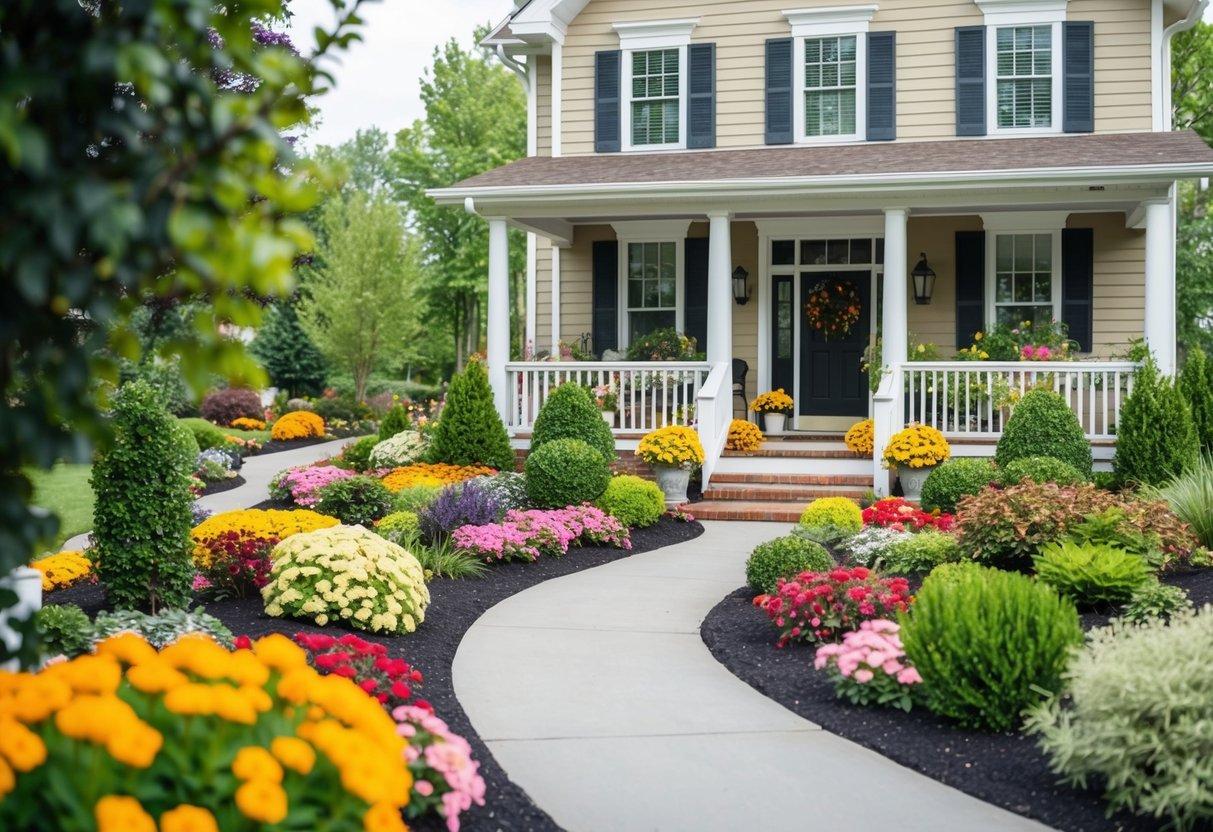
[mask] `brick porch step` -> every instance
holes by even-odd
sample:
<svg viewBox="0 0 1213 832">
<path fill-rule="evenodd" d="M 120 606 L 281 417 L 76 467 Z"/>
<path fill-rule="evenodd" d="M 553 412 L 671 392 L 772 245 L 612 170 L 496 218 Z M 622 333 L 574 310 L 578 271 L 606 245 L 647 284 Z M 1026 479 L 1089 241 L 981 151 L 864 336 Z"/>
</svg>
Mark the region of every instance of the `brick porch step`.
<svg viewBox="0 0 1213 832">
<path fill-rule="evenodd" d="M 785 502 L 794 503 L 800 507 L 817 498 L 835 496 L 859 500 L 871 487 L 871 478 L 866 485 L 827 482 L 807 484 L 777 482 L 721 483 L 714 477 L 712 483 L 704 494 L 704 500 L 721 501 L 740 501 Z"/>
<path fill-rule="evenodd" d="M 719 484 L 759 483 L 768 484 L 799 485 L 826 485 L 837 486 L 850 485 L 870 488 L 872 484 L 872 475 L 807 474 L 739 473 L 726 473 L 722 472 L 712 475 L 712 486 Z"/>
<path fill-rule="evenodd" d="M 725 457 L 748 457 L 814 459 L 867 459 L 858 453 L 848 450 L 787 449 L 763 447 L 761 450 L 747 452 L 726 450 L 721 454 Z"/>
<path fill-rule="evenodd" d="M 705 500 L 682 507 L 698 520 L 766 521 L 796 523 L 799 519 L 804 505 L 788 502 L 738 501 Z"/>
</svg>

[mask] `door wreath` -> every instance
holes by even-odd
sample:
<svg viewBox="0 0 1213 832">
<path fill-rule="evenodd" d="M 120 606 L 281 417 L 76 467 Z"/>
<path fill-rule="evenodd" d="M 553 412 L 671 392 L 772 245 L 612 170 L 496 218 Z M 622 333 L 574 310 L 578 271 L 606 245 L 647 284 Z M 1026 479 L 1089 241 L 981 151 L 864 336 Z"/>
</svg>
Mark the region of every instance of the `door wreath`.
<svg viewBox="0 0 1213 832">
<path fill-rule="evenodd" d="M 862 301 L 852 282 L 848 280 L 825 279 L 814 286 L 810 292 L 806 305 L 806 312 L 809 325 L 822 333 L 824 339 L 828 340 L 833 336 L 846 337 L 859 320 L 862 309 Z"/>
</svg>

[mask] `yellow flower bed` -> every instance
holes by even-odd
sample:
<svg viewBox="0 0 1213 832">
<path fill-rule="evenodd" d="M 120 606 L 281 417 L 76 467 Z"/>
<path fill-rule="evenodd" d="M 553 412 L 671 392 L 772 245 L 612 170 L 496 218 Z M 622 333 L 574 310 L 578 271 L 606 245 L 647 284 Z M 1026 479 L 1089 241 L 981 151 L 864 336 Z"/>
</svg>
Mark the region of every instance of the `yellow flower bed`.
<svg viewBox="0 0 1213 832">
<path fill-rule="evenodd" d="M 194 560 L 200 568 L 207 568 L 212 564 L 213 555 L 203 542 L 213 539 L 226 532 L 237 531 L 244 538 L 274 538 L 280 541 L 295 534 L 336 526 L 340 521 L 335 518 L 305 509 L 285 510 L 266 510 L 250 509 L 231 511 L 217 514 L 205 520 L 192 530 L 191 535 L 195 545 Z"/>
<path fill-rule="evenodd" d="M 853 425 L 846 433 L 844 441 L 848 448 L 857 453 L 870 457 L 874 447 L 874 425 L 872 419 L 866 419 Z"/>
<path fill-rule="evenodd" d="M 261 420 L 244 417 L 238 417 L 231 422 L 229 426 L 233 428 L 244 430 L 264 430 L 266 426 L 265 422 Z"/>
<path fill-rule="evenodd" d="M 461 466 L 442 463 L 415 463 L 410 465 L 394 469 L 383 478 L 384 485 L 392 492 L 419 485 L 439 487 L 457 483 L 482 475 L 489 475 L 498 473 L 493 469 L 482 466 Z"/>
<path fill-rule="evenodd" d="M 923 425 L 912 425 L 894 435 L 884 450 L 883 457 L 888 465 L 902 465 L 913 468 L 919 468 L 939 464 L 950 457 L 950 447 L 942 433 L 931 427 Z"/>
<path fill-rule="evenodd" d="M 764 437 L 758 426 L 748 420 L 734 419 L 730 424 L 726 442 L 726 448 L 746 452 L 754 451 L 759 449 Z"/>
<path fill-rule="evenodd" d="M 749 409 L 754 412 L 781 412 L 790 411 L 794 404 L 793 399 L 780 387 L 779 389 L 761 394 L 753 400 Z"/>
<path fill-rule="evenodd" d="M 646 434 L 638 444 L 635 455 L 651 465 L 683 465 L 702 464 L 704 457 L 704 453 L 697 434 L 693 429 L 682 426 L 668 426 Z"/>
<path fill-rule="evenodd" d="M 31 566 L 41 573 L 42 591 L 47 592 L 68 587 L 91 574 L 92 562 L 79 551 L 64 551 L 32 562 Z"/>
<path fill-rule="evenodd" d="M 386 711 L 354 683 L 338 675 L 323 676 L 308 665 L 306 653 L 283 635 L 270 635 L 232 653 L 205 637 L 186 637 L 158 652 L 137 634 L 123 633 L 100 642 L 95 653 L 49 666 L 37 674 L 0 674 L 0 829 L 55 830 L 68 819 L 103 832 L 145 830 L 179 832 L 187 829 L 250 828 L 311 828 L 319 816 L 333 828 L 404 831 L 401 813 L 413 781 L 405 760 L 406 745 Z"/>
<path fill-rule="evenodd" d="M 325 423 L 322 417 L 309 411 L 295 411 L 284 415 L 275 422 L 271 430 L 271 439 L 279 441 L 284 441 L 313 438 L 322 438 L 325 434 Z"/>
</svg>

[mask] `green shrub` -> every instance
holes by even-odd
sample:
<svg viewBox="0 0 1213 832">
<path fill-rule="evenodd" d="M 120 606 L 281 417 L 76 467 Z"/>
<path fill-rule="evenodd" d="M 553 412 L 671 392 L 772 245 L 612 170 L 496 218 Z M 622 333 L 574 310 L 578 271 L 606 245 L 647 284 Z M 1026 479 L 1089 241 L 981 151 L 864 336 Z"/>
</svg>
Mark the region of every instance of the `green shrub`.
<svg viewBox="0 0 1213 832">
<path fill-rule="evenodd" d="M 1201 454 L 1213 454 L 1213 364 L 1208 361 L 1202 349 L 1198 346 L 1193 346 L 1187 353 L 1183 369 L 1178 378 L 1178 388 L 1189 406 Z"/>
<path fill-rule="evenodd" d="M 193 432 L 190 428 L 182 424 L 180 420 L 174 418 L 169 421 L 170 428 L 175 434 L 177 443 L 180 444 L 186 454 L 197 459 L 202 449 Z M 220 447 L 228 443 L 221 443 Z"/>
<path fill-rule="evenodd" d="M 1123 405 L 1117 430 L 1117 439 L 1113 468 L 1119 482 L 1159 486 L 1195 465 L 1199 456 L 1197 435 L 1188 403 L 1171 379 L 1160 377 L 1152 359 L 1147 359 L 1135 374 L 1133 391 Z"/>
<path fill-rule="evenodd" d="M 694 360 L 697 340 L 678 332 L 673 326 L 651 331 L 632 340 L 626 353 L 627 361 Z"/>
<path fill-rule="evenodd" d="M 1156 618 L 1166 619 L 1182 610 L 1191 609 L 1192 605 L 1185 589 L 1179 586 L 1163 584 L 1152 574 L 1147 580 L 1135 589 L 1121 613 L 1123 619 L 1133 622 L 1140 622 Z"/>
<path fill-rule="evenodd" d="M 956 513 L 956 503 L 963 497 L 977 493 L 991 483 L 997 481 L 997 473 L 992 461 L 988 458 L 968 457 L 952 457 L 935 468 L 928 476 L 922 488 L 920 504 L 928 512 L 936 510 L 948 513 Z"/>
<path fill-rule="evenodd" d="M 388 439 L 405 430 L 409 430 L 412 426 L 408 413 L 402 405 L 396 404 L 390 408 L 381 421 L 378 436 L 379 442 Z"/>
<path fill-rule="evenodd" d="M 957 562 L 943 563 L 933 568 L 927 576 L 934 582 L 940 585 L 952 583 L 975 571 L 980 571 L 988 568 L 969 560 L 962 560 Z"/>
<path fill-rule="evenodd" d="M 1093 779 L 1104 786 L 1110 812 L 1124 808 L 1181 830 L 1205 828 L 1213 817 L 1213 754 L 1209 753 L 1209 728 L 1213 723 L 1213 664 L 1209 659 L 1209 645 L 1213 643 L 1213 609 L 1206 607 L 1201 613 L 1181 612 L 1167 622 L 1156 620 L 1140 624 L 1117 623 L 1094 632 L 1084 648 L 1073 657 L 1065 673 L 1065 693 L 1034 708 L 1026 725 L 1050 759 L 1050 769 L 1078 787 L 1085 786 Z"/>
<path fill-rule="evenodd" d="M 610 472 L 606 461 L 596 449 L 579 439 L 556 439 L 527 454 L 525 466 L 527 495 L 540 508 L 561 508 L 595 500 L 605 491 L 610 479 Z"/>
<path fill-rule="evenodd" d="M 316 512 L 339 519 L 344 524 L 371 527 L 375 521 L 383 517 L 392 510 L 393 496 L 380 479 L 359 475 L 331 482 L 319 489 L 317 502 L 313 507 Z"/>
<path fill-rule="evenodd" d="M 199 418 L 183 418 L 176 421 L 189 430 L 192 434 L 200 450 L 223 446 L 225 434 L 221 429 L 207 420 Z"/>
<path fill-rule="evenodd" d="M 40 608 L 36 615 L 36 626 L 40 636 L 43 655 L 49 657 L 64 655 L 71 658 L 88 651 L 91 644 L 92 624 L 88 617 L 79 606 L 71 604 L 61 605 L 53 604 Z"/>
<path fill-rule="evenodd" d="M 433 434 L 427 458 L 432 462 L 443 462 L 458 465 L 482 465 L 501 471 L 515 471 L 514 453 L 504 426 L 494 406 L 492 393 L 484 366 L 479 361 L 471 361 L 463 373 L 453 376 L 440 418 Z"/>
<path fill-rule="evenodd" d="M 336 396 L 322 396 L 313 403 L 312 411 L 325 420 L 326 424 L 338 420 L 351 423 L 370 418 L 372 414 L 370 407 L 364 403 L 356 401 L 352 395 L 340 395 Z"/>
<path fill-rule="evenodd" d="M 1128 600 L 1135 589 L 1145 583 L 1151 575 L 1150 567 L 1142 557 L 1111 546 L 1094 544 L 1082 544 L 1067 540 L 1046 546 L 1032 561 L 1038 579 L 1072 600 L 1081 607 L 1120 603 Z"/>
<path fill-rule="evenodd" d="M 1179 519 L 1188 524 L 1203 546 L 1213 548 L 1213 456 L 1205 455 L 1186 471 L 1174 477 L 1157 490 L 1151 490 L 1151 494 L 1164 500 Z"/>
<path fill-rule="evenodd" d="M 955 570 L 945 581 L 929 576 L 924 582 L 908 615 L 903 615 L 900 633 L 907 657 L 921 675 L 929 709 L 968 726 L 1007 730 L 1014 727 L 1022 710 L 1040 700 L 1039 690 L 1056 691 L 1060 687 L 1061 675 L 1072 647 L 1082 643 L 1083 635 L 1074 605 L 1050 588 L 1020 574 L 988 569 Z"/>
<path fill-rule="evenodd" d="M 367 471 L 371 466 L 371 453 L 380 440 L 377 436 L 365 436 L 350 444 L 345 446 L 342 451 L 341 460 L 348 469 L 359 471 Z"/>
<path fill-rule="evenodd" d="M 419 526 L 419 517 L 417 513 L 409 511 L 395 511 L 385 516 L 375 524 L 375 531 L 386 539 L 399 545 L 403 539 L 416 536 Z"/>
<path fill-rule="evenodd" d="M 1077 418 L 1060 395 L 1049 390 L 1032 390 L 1025 394 L 1016 406 L 997 445 L 995 460 L 998 467 L 1005 470 L 1012 461 L 1027 457 L 1050 456 L 1069 463 L 1087 480 L 1091 476 L 1092 458 L 1090 445 Z"/>
<path fill-rule="evenodd" d="M 1116 490 L 1118 486 L 1117 478 L 1114 472 L 1110 471 L 1093 471 L 1092 478 L 1092 482 L 1099 488 L 1105 490 Z"/>
<path fill-rule="evenodd" d="M 489 567 L 474 553 L 455 547 L 448 536 L 443 537 L 428 544 L 421 541 L 419 533 L 401 537 L 399 544 L 417 558 L 423 569 L 427 583 L 433 578 L 446 579 L 458 579 L 482 577 L 488 572 Z"/>
<path fill-rule="evenodd" d="M 596 506 L 617 519 L 626 527 L 645 527 L 656 523 L 665 511 L 663 491 L 654 483 L 634 475 L 622 475 L 611 478 L 603 494 L 596 500 Z"/>
<path fill-rule="evenodd" d="M 163 607 L 182 607 L 190 601 L 193 573 L 191 531 L 193 520 L 190 481 L 198 457 L 182 441 L 172 419 L 147 384 L 138 380 L 120 388 L 113 401 L 113 443 L 95 462 L 90 481 L 96 495 L 92 540 L 99 576 L 115 609 L 146 608 L 154 612 Z"/>
<path fill-rule="evenodd" d="M 245 418 L 263 420 L 265 415 L 259 394 L 251 389 L 226 388 L 210 392 L 203 399 L 199 408 L 200 415 L 204 419 L 222 426 L 229 426 L 236 418 Z"/>
<path fill-rule="evenodd" d="M 164 610 L 157 614 L 152 615 L 136 611 L 101 612 L 97 616 L 92 628 L 91 637 L 94 644 L 120 632 L 129 631 L 139 634 L 155 647 L 159 649 L 188 634 L 201 633 L 209 636 L 226 648 L 232 647 L 232 633 L 220 620 L 204 612 L 199 606 L 192 612 L 185 609 Z"/>
<path fill-rule="evenodd" d="M 824 497 L 812 501 L 803 511 L 798 524 L 801 535 L 820 542 L 830 543 L 858 532 L 863 528 L 863 513 L 852 499 L 841 497 Z"/>
<path fill-rule="evenodd" d="M 755 592 L 769 594 L 775 592 L 778 579 L 793 577 L 805 571 L 825 572 L 836 566 L 828 552 L 820 544 L 790 534 L 759 544 L 752 552 L 747 560 L 745 570 L 747 583 Z"/>
<path fill-rule="evenodd" d="M 535 420 L 531 441 L 532 451 L 553 440 L 569 438 L 582 440 L 598 451 L 609 464 L 616 459 L 615 441 L 611 430 L 604 422 L 590 392 L 578 384 L 566 383 L 551 391 Z"/>
<path fill-rule="evenodd" d="M 392 511 L 408 511 L 419 514 L 431 505 L 443 491 L 444 486 L 436 485 L 414 485 L 397 491 L 393 497 L 392 506 Z"/>
<path fill-rule="evenodd" d="M 928 572 L 941 564 L 960 561 L 962 555 L 959 545 L 954 535 L 929 529 L 925 529 L 919 532 L 902 536 L 894 540 L 885 548 L 880 569 L 882 573 L 906 574 L 917 572 Z"/>
<path fill-rule="evenodd" d="M 1054 482 L 1060 485 L 1075 485 L 1088 481 L 1073 465 L 1054 457 L 1044 456 L 1021 457 L 1008 463 L 999 478 L 1002 485 L 1007 486 L 1019 484 L 1026 480 L 1036 483 Z"/>
<path fill-rule="evenodd" d="M 1122 550 L 1138 556 L 1156 568 L 1163 566 L 1162 543 L 1158 533 L 1137 528 L 1130 520 L 1122 507 L 1110 507 L 1099 513 L 1086 515 L 1081 522 L 1068 526 L 1067 537 L 1078 543 L 1093 546 L 1106 546 Z"/>
</svg>

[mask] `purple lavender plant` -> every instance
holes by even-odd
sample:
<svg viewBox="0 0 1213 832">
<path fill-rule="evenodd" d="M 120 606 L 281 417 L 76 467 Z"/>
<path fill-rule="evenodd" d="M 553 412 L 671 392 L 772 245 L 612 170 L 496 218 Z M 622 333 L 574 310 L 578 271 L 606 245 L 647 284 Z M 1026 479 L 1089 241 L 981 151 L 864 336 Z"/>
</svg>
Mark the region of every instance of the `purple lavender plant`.
<svg viewBox="0 0 1213 832">
<path fill-rule="evenodd" d="M 467 525 L 484 525 L 496 522 L 498 518 L 499 504 L 497 496 L 476 482 L 467 482 L 460 485 L 452 485 L 443 490 L 436 500 L 419 515 L 419 527 L 425 540 L 436 541 L 450 534 L 454 529 Z"/>
</svg>

